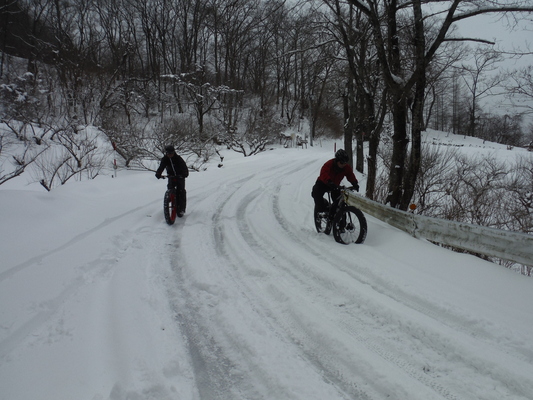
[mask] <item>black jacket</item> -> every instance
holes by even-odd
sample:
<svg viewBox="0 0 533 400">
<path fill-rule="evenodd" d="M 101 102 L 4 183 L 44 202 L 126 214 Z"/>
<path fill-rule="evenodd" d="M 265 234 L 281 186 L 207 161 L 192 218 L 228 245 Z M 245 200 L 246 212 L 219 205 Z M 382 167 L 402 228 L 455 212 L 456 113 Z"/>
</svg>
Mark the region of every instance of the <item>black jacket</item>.
<svg viewBox="0 0 533 400">
<path fill-rule="evenodd" d="M 156 176 L 159 178 L 166 167 L 166 171 L 169 176 L 180 176 L 184 178 L 188 177 L 189 173 L 189 170 L 185 162 L 182 157 L 175 153 L 172 157 L 164 156 L 161 160 L 160 165 L 156 172 Z"/>
</svg>

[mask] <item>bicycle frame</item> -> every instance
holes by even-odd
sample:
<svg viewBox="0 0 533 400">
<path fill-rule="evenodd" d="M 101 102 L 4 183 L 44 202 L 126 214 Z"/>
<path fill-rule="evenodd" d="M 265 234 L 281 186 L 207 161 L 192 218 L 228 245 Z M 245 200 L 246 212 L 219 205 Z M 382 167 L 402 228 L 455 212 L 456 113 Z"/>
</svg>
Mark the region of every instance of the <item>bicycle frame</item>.
<svg viewBox="0 0 533 400">
<path fill-rule="evenodd" d="M 346 202 L 347 196 L 345 187 L 340 187 L 340 192 L 339 196 L 335 199 L 333 199 L 331 192 L 327 192 L 328 196 L 328 200 L 330 204 L 330 206 L 334 206 L 336 203 L 336 208 L 333 213 L 330 213 L 331 220 L 332 219 L 334 219 L 335 215 L 341 210 L 343 206 L 347 204 Z"/>
</svg>

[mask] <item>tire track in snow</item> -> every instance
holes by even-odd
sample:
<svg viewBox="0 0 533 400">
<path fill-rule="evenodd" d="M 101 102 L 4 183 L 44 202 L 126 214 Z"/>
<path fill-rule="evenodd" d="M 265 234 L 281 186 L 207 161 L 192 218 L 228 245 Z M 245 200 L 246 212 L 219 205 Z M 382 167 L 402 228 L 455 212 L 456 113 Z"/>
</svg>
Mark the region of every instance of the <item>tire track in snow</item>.
<svg viewBox="0 0 533 400">
<path fill-rule="evenodd" d="M 270 316 L 276 325 L 281 326 L 294 345 L 302 349 L 304 356 L 316 369 L 321 371 L 324 378 L 354 399 L 370 399 L 375 398 L 367 390 L 363 389 L 364 382 L 359 382 L 353 377 L 362 372 L 360 366 L 353 362 L 353 354 L 348 353 L 342 354 L 337 352 L 338 343 L 324 329 L 335 330 L 334 321 L 327 328 L 323 326 L 317 326 L 304 315 L 298 309 L 284 306 L 288 301 L 292 307 L 296 303 L 311 305 L 312 312 L 320 314 L 320 320 L 326 320 L 331 319 L 326 316 L 331 310 L 318 310 L 314 300 L 336 295 L 338 287 L 323 276 L 319 276 L 313 272 L 323 260 L 319 257 L 317 261 L 302 260 L 295 256 L 291 256 L 290 248 L 294 243 L 287 244 L 283 251 L 276 251 L 276 244 L 288 241 L 278 238 L 270 240 L 263 235 L 259 240 L 259 232 L 262 228 L 256 229 L 246 221 L 247 208 L 251 205 L 252 201 L 259 197 L 260 192 L 244 200 L 239 207 L 239 227 L 245 241 L 249 247 L 262 254 L 265 263 L 270 264 L 276 268 L 276 284 L 270 285 L 270 291 L 267 298 L 261 299 L 264 309 L 279 309 L 283 311 Z M 292 286 L 280 284 L 286 282 L 296 283 L 301 289 L 296 293 L 292 292 L 288 298 Z M 252 287 L 248 287 L 247 291 L 252 293 L 256 290 Z M 238 260 L 233 262 L 234 267 L 239 264 Z M 323 286 L 317 291 L 317 283 Z M 317 332 L 311 327 L 323 329 Z M 313 256 L 320 255 L 313 251 Z M 325 297 L 325 291 L 330 293 Z"/>
<path fill-rule="evenodd" d="M 241 378 L 233 373 L 234 367 L 233 362 L 226 356 L 222 347 L 217 344 L 209 330 L 209 326 L 204 323 L 204 315 L 201 307 L 186 298 L 194 299 L 195 297 L 190 288 L 186 286 L 182 268 L 177 261 L 172 267 L 177 282 L 181 282 L 177 288 L 180 295 L 172 294 L 171 305 L 175 313 L 175 319 L 186 342 L 190 364 L 193 370 L 196 387 L 200 399 L 208 400 L 210 399 L 231 400 L 235 399 L 233 391 L 240 385 Z"/>
<path fill-rule="evenodd" d="M 211 331 L 209 315 L 205 310 L 204 302 L 197 301 L 199 291 L 209 292 L 209 287 L 201 287 L 194 282 L 191 283 L 186 270 L 195 266 L 186 265 L 186 249 L 182 248 L 182 242 L 183 228 L 174 237 L 178 237 L 177 248 L 174 255 L 171 251 L 172 263 L 172 268 L 177 286 L 169 288 L 171 306 L 175 313 L 175 318 L 181 332 L 187 344 L 189 359 L 196 383 L 199 399 L 208 400 L 215 399 L 226 400 L 247 399 L 239 393 L 244 392 L 249 394 L 254 391 L 245 381 L 242 374 L 227 354 L 227 349 L 217 342 L 215 333 Z M 241 186 L 253 178 L 254 173 L 244 177 L 224 184 L 223 193 L 216 194 L 221 204 L 214 212 L 211 218 L 216 227 L 223 208 Z M 198 207 L 208 192 L 202 190 L 202 194 L 191 192 L 190 202 L 193 203 L 196 196 L 203 199 L 195 203 Z M 252 398 L 261 398 L 255 394 Z M 207 308 L 210 303 L 208 299 Z"/>
<path fill-rule="evenodd" d="M 285 252 L 278 253 L 277 259 L 273 262 L 278 270 L 282 270 L 305 287 L 305 291 L 312 292 L 314 298 L 324 295 L 324 290 L 328 290 L 333 297 L 337 289 L 336 285 L 329 283 L 326 277 L 316 275 L 311 273 L 311 279 L 306 279 L 311 282 L 304 282 L 303 276 L 309 276 L 311 269 L 307 267 L 303 267 L 303 273 L 299 275 L 294 272 L 294 267 L 302 264 L 301 260 L 284 256 Z M 246 220 L 247 209 L 251 206 L 252 202 L 260 196 L 261 192 L 256 191 L 248 194 L 241 202 L 237 210 L 237 222 L 242 236 L 250 248 L 259 250 L 264 253 L 265 260 L 269 259 L 272 253 L 269 249 L 274 248 L 280 239 L 269 241 L 267 237 L 257 240 L 258 234 Z M 375 342 L 359 334 L 355 338 L 366 347 L 389 362 L 394 364 L 421 383 L 430 388 L 444 398 L 451 399 L 457 399 L 448 390 L 426 376 L 415 372 L 416 368 L 403 361 L 401 356 L 394 356 L 390 351 L 386 351 Z M 326 369 L 323 360 L 327 358 L 334 348 L 324 350 L 323 346 L 327 347 L 327 341 L 323 341 L 319 355 L 316 351 L 317 346 L 312 341 L 317 339 L 311 339 L 310 343 L 304 344 L 309 339 L 310 333 L 305 322 L 301 322 L 299 327 L 300 331 L 293 339 L 299 346 L 307 347 L 306 354 L 307 358 L 321 370 L 335 370 L 334 365 L 339 363 L 339 359 L 333 361 Z M 348 373 L 337 372 L 327 373 L 329 380 L 333 381 L 359 398 L 370 398 L 368 394 L 358 388 L 354 382 L 342 380 L 338 376 L 349 376 L 353 369 Z M 273 210 L 279 222 L 283 223 L 286 221 L 280 221 L 279 202 L 279 185 L 274 191 L 273 200 Z M 291 315 L 292 323 L 284 321 L 285 327 L 293 324 L 292 333 L 294 336 L 294 321 L 301 319 L 295 315 Z M 321 290 L 317 291 L 312 285 L 319 282 L 323 285 Z M 278 293 L 274 297 L 284 297 L 283 293 Z M 344 365 L 349 364 L 349 360 L 345 360 Z M 349 333 L 355 332 L 352 326 Z M 231 253 L 233 252 L 227 251 L 226 258 Z M 359 320 L 358 325 L 365 322 Z M 253 289 L 249 288 L 249 292 L 253 292 Z M 308 351 L 314 347 L 315 351 Z M 238 263 L 233 261 L 235 267 Z"/>
<path fill-rule="evenodd" d="M 231 197 L 222 203 L 216 213 L 215 226 L 215 240 L 217 253 L 226 259 L 228 264 L 231 268 L 228 272 L 233 276 L 233 280 L 243 295 L 252 306 L 256 313 L 260 314 L 268 322 L 270 329 L 280 336 L 294 348 L 301 348 L 301 344 L 297 343 L 291 335 L 287 336 L 286 325 L 279 326 L 279 316 L 272 314 L 273 307 L 262 299 L 258 302 L 258 294 L 253 287 L 246 284 L 242 277 L 251 271 L 243 272 L 241 266 L 254 268 L 250 264 L 262 263 L 260 259 L 256 260 L 253 253 L 262 248 L 254 240 L 255 232 L 249 229 L 249 225 L 246 221 L 247 209 L 253 205 L 254 201 L 269 192 L 259 189 L 247 193 L 241 198 L 237 198 L 238 203 L 233 223 L 238 226 L 236 230 L 226 224 L 221 224 L 222 220 L 226 221 L 223 216 L 223 211 Z M 330 373 L 318 358 L 309 363 L 319 374 L 345 398 L 356 399 L 372 399 L 372 397 L 354 383 L 343 381 L 336 372 Z M 250 247 L 250 259 L 242 259 L 239 255 L 243 250 L 241 244 L 245 244 Z M 275 298 L 284 298 L 286 294 L 273 291 L 269 294 Z M 266 264 L 270 263 L 271 254 L 260 256 Z M 301 171 L 302 165 L 286 169 L 292 172 Z M 227 240 L 228 235 L 235 236 L 234 231 L 239 232 L 239 238 Z M 261 175 L 261 182 L 269 184 L 267 177 Z M 260 277 L 262 272 L 250 272 Z M 269 177 L 279 177 L 279 174 L 274 175 L 268 173 Z M 306 165 L 315 164 L 314 160 Z M 309 353 L 305 356 L 309 360 Z M 270 287 L 274 289 L 275 285 Z"/>
<path fill-rule="evenodd" d="M 422 325 L 413 322 L 405 324 L 395 316 L 391 322 L 408 338 L 412 338 L 436 355 L 450 354 L 449 359 L 453 358 L 455 363 L 459 362 L 459 368 L 467 368 L 473 373 L 478 374 L 481 380 L 486 375 L 491 375 L 505 386 L 511 385 L 516 395 L 526 398 L 528 394 L 519 378 L 509 377 L 509 372 L 503 368 L 500 373 L 494 374 L 494 370 L 485 369 L 488 364 L 499 370 L 498 360 L 480 359 L 475 355 L 484 351 L 473 352 L 470 346 L 493 346 L 495 342 L 501 344 L 500 338 L 496 338 L 489 332 L 472 326 L 471 322 L 440 307 L 436 304 L 431 304 L 409 294 L 374 275 L 368 269 L 362 275 L 361 262 L 356 263 L 357 268 L 352 268 L 342 256 L 329 251 L 327 261 L 360 283 L 371 286 L 374 291 L 395 301 L 399 304 L 432 320 Z M 407 361 L 408 355 L 401 352 L 396 354 L 377 344 L 376 340 L 359 334 L 360 340 L 368 345 L 369 349 L 395 365 L 445 398 L 456 399 L 452 389 L 443 386 L 432 372 L 433 366 L 425 365 L 423 369 Z M 279 224 L 290 237 L 301 246 L 308 249 L 311 254 L 321 255 L 317 248 L 302 239 L 301 231 L 293 226 L 282 214 L 278 189 L 273 204 L 273 211 Z M 527 355 L 517 354 L 511 343 L 508 351 L 502 352 L 500 360 L 513 365 L 519 360 L 524 363 L 524 371 L 531 360 Z M 460 333 L 465 336 L 459 347 L 451 349 L 451 344 L 446 338 L 446 332 L 453 334 Z M 340 319 L 342 324 L 348 332 L 358 332 L 358 326 L 366 321 L 352 322 Z M 380 309 L 368 302 L 366 310 L 357 309 L 372 318 L 380 314 Z M 442 331 L 434 332 L 424 330 L 424 326 L 431 326 L 436 324 L 443 326 Z M 371 261 L 366 257 L 367 264 L 372 265 Z M 514 353 L 510 358 L 508 353 Z M 505 377 L 505 381 L 498 378 Z M 354 252 L 358 251 L 356 245 Z"/>
<path fill-rule="evenodd" d="M 357 309 L 370 317 L 370 320 L 364 320 L 359 312 L 357 316 L 350 315 L 350 319 L 341 317 L 336 319 L 339 327 L 368 349 L 390 363 L 395 365 L 400 369 L 419 382 L 435 391 L 438 395 L 450 400 L 458 399 L 451 391 L 432 379 L 413 365 L 406 361 L 404 353 L 395 353 L 378 344 L 377 340 L 364 334 L 360 327 L 372 324 L 372 320 L 380 311 L 377 307 L 373 310 L 367 311 Z M 294 230 L 288 220 L 284 218 L 281 211 L 279 195 L 281 184 L 276 189 L 272 204 L 274 216 L 281 227 L 294 241 L 325 262 L 338 266 L 343 271 L 362 284 L 367 285 L 369 284 L 359 276 L 354 276 L 348 268 L 343 268 L 346 264 L 346 260 L 340 257 L 336 257 L 333 252 L 327 252 L 327 258 L 323 257 L 323 253 L 317 252 L 316 248 L 301 240 L 297 230 Z M 328 276 L 311 273 L 313 282 L 323 282 L 322 289 L 330 291 L 330 295 L 333 299 L 341 286 L 337 283 L 328 283 Z M 384 293 L 377 285 L 371 287 L 378 292 L 398 302 L 397 296 L 390 296 L 395 292 Z M 361 299 L 352 298 L 350 302 L 354 304 L 362 304 Z M 288 260 L 287 265 L 299 265 L 293 260 Z M 314 296 L 323 295 L 323 291 L 318 291 Z M 348 288 L 344 288 L 343 292 L 347 294 Z M 311 284 L 308 290 L 314 291 Z M 331 246 L 338 245 L 332 241 Z M 305 329 L 305 324 L 301 323 L 302 328 Z M 331 262 L 332 254 L 335 261 Z M 410 332 L 404 332 L 408 337 Z M 309 269 L 305 275 L 310 274 Z M 352 246 L 355 252 L 356 247 Z"/>
<path fill-rule="evenodd" d="M 261 186 L 257 188 L 257 181 L 251 180 L 257 175 L 253 174 L 242 179 L 225 184 L 222 193 L 217 193 L 217 208 L 211 212 L 212 226 L 205 225 L 197 235 L 204 237 L 207 229 L 211 229 L 210 235 L 217 258 L 217 267 L 211 269 L 209 282 L 216 282 L 224 285 L 223 289 L 212 284 L 202 283 L 190 277 L 193 261 L 187 258 L 186 244 L 179 251 L 175 267 L 176 279 L 180 283 L 177 295 L 173 301 L 177 314 L 177 320 L 189 344 L 201 399 L 222 398 L 234 399 L 267 398 L 306 399 L 305 395 L 296 393 L 280 381 L 271 364 L 262 364 L 263 358 L 256 359 L 254 354 L 261 350 L 249 342 L 249 332 L 243 337 L 239 330 L 232 326 L 228 327 L 226 322 L 218 314 L 219 305 L 228 301 L 239 306 L 232 313 L 241 314 L 254 331 L 258 325 L 270 332 L 265 336 L 277 343 L 269 348 L 294 346 L 268 319 L 269 310 L 259 308 L 253 294 L 242 285 L 241 277 L 235 274 L 237 270 L 232 264 L 233 260 L 231 253 L 240 251 L 231 247 L 238 243 L 235 237 L 239 235 L 236 222 L 241 202 L 246 203 L 265 189 Z M 263 175 L 278 176 L 300 166 L 288 165 L 271 168 L 261 173 L 259 179 L 263 182 Z M 244 188 L 250 181 L 253 188 L 251 194 L 248 187 Z M 335 389 L 336 395 L 324 398 L 340 398 Z M 344 400 L 352 396 L 340 395 Z M 223 367 L 211 366 L 215 362 Z M 225 313 L 225 309 L 221 307 L 220 312 Z M 202 254 L 203 248 L 196 251 Z M 300 363 L 299 358 L 292 362 Z M 241 300 L 231 301 L 234 297 Z M 226 292 L 231 291 L 229 298 Z M 233 208 L 237 203 L 237 211 Z M 285 361 L 277 359 L 277 363 Z M 261 334 L 261 340 L 265 340 Z"/>
<path fill-rule="evenodd" d="M 344 364 L 340 357 L 333 357 L 334 352 L 323 332 L 316 334 L 310 333 L 308 322 L 302 322 L 296 330 L 294 322 L 302 318 L 300 314 L 291 309 L 287 309 L 281 304 L 289 300 L 287 294 L 291 288 L 287 286 L 285 290 L 281 290 L 278 285 L 271 284 L 267 299 L 254 296 L 254 302 L 261 301 L 261 307 L 266 310 L 280 309 L 284 311 L 269 315 L 272 325 L 282 328 L 283 332 L 294 345 L 302 350 L 302 354 L 315 369 L 321 372 L 323 378 L 351 399 L 371 400 L 373 397 L 363 389 L 361 385 L 353 380 L 353 373 L 357 373 L 357 368 L 350 368 L 349 372 L 338 368 L 338 364 Z M 281 275 L 274 279 L 281 282 L 288 278 L 301 284 L 301 277 L 293 272 L 286 266 L 294 267 L 302 261 L 294 259 L 290 260 L 282 253 L 276 251 L 274 257 L 271 246 L 266 246 L 264 242 L 256 240 L 257 234 L 246 220 L 247 210 L 262 193 L 256 192 L 249 195 L 239 204 L 237 221 L 244 240 L 250 248 L 261 252 L 265 263 L 274 266 L 279 274 L 281 270 L 287 278 L 283 279 Z M 257 293 L 254 287 L 248 285 L 245 290 L 249 293 Z M 309 299 L 301 297 L 299 301 L 306 304 Z M 239 262 L 233 261 L 233 265 L 237 270 Z M 309 286 L 303 290 L 310 292 Z"/>
<path fill-rule="evenodd" d="M 126 252 L 130 247 L 132 240 L 135 236 L 128 233 L 121 232 L 109 238 L 114 245 L 90 261 L 83 263 L 77 268 L 80 272 L 62 289 L 60 293 L 44 302 L 35 308 L 39 310 L 30 317 L 4 339 L 0 341 L 0 358 L 6 357 L 12 350 L 17 347 L 33 333 L 53 319 L 70 299 L 79 292 L 82 287 L 97 280 L 104 279 L 108 279 L 109 272 L 126 256 Z M 102 224 L 91 230 L 79 235 L 74 239 L 46 254 L 49 256 L 67 248 L 81 241 L 86 236 L 99 230 L 113 222 L 119 217 L 111 219 L 114 221 L 107 221 L 102 227 Z M 138 231 L 134 231 L 138 235 Z"/>
<path fill-rule="evenodd" d="M 84 280 L 78 277 L 59 294 L 55 297 L 49 300 L 44 304 L 40 305 L 41 310 L 21 324 L 18 328 L 11 332 L 7 337 L 0 341 L 0 358 L 4 358 L 11 353 L 13 349 L 18 347 L 21 342 L 25 341 L 27 337 L 41 326 L 47 323 L 57 312 L 60 307 L 64 304 L 65 300 L 71 297 L 79 288 L 85 284 Z"/>
<path fill-rule="evenodd" d="M 393 388 L 383 383 L 374 383 L 365 369 L 376 369 L 374 377 L 381 373 L 377 359 L 381 359 L 385 368 L 402 371 L 407 380 L 404 385 L 424 388 L 430 399 L 457 399 L 456 395 L 433 370 L 433 365 L 420 364 L 416 354 L 405 354 L 394 340 L 404 337 L 410 346 L 421 345 L 424 352 L 446 354 L 447 342 L 433 338 L 431 332 L 419 331 L 421 337 L 409 338 L 424 326 L 413 322 L 402 323 L 399 316 L 380 310 L 379 303 L 373 304 L 373 299 L 363 297 L 358 293 L 357 286 L 367 290 L 370 286 L 377 300 L 381 296 L 394 300 L 404 309 L 417 312 L 442 324 L 440 309 L 431 309 L 439 305 L 419 303 L 407 293 L 374 275 L 363 266 L 373 252 L 364 246 L 353 246 L 353 252 L 361 250 L 361 261 L 354 264 L 353 256 L 348 263 L 345 253 L 335 254 L 337 244 L 325 236 L 312 233 L 312 221 L 304 228 L 295 225 L 289 215 L 294 209 L 284 210 L 281 206 L 282 187 L 295 182 L 294 176 L 310 176 L 301 166 L 294 168 L 289 167 L 272 174 L 265 172 L 253 177 L 263 183 L 262 187 L 247 186 L 247 178 L 239 181 L 246 188 L 233 187 L 234 192 L 224 191 L 212 218 L 213 225 L 212 238 L 215 250 L 221 259 L 222 267 L 239 294 L 247 299 L 253 311 L 264 318 L 271 331 L 301 350 L 302 357 L 332 385 L 347 398 L 377 399 L 397 395 Z M 231 330 L 202 334 L 218 346 L 206 352 L 204 359 L 209 360 L 209 353 L 214 356 L 219 350 L 230 360 L 234 360 L 233 351 L 240 351 L 237 347 L 226 347 L 219 341 L 221 336 L 232 335 Z M 482 362 L 464 362 L 469 356 L 467 351 L 462 361 L 456 361 L 458 368 L 479 369 L 480 378 L 483 373 Z M 378 356 L 371 359 L 374 365 L 369 368 L 358 364 L 359 359 L 357 351 L 364 351 Z M 271 216 L 275 224 L 260 227 L 254 217 L 258 210 Z M 321 318 L 302 313 L 298 304 L 307 302 Z M 374 337 L 367 332 L 378 332 L 380 324 L 396 330 L 391 338 L 386 332 Z M 328 330 L 315 329 L 320 320 L 329 321 Z M 359 375 L 368 379 L 370 387 L 361 382 L 352 378 Z M 296 282 L 299 293 L 288 293 Z M 459 320 L 451 325 L 467 329 Z M 203 310 L 199 309 L 196 315 L 201 321 Z M 338 269 L 324 268 L 324 265 L 336 265 Z M 299 254 L 307 252 L 309 256 L 300 259 Z M 343 342 L 330 343 L 339 337 Z M 253 381 L 257 377 L 244 375 Z M 451 322 L 457 316 L 449 315 Z M 209 325 L 206 321 L 203 327 L 209 329 Z M 250 364 L 251 369 L 261 367 Z M 300 189 L 293 184 L 291 188 Z M 338 348 L 348 350 L 339 352 Z"/>
<path fill-rule="evenodd" d="M 117 221 L 127 216 L 150 206 L 160 201 L 159 199 L 127 211 L 115 217 L 105 219 L 105 220 L 98 225 L 77 235 L 62 245 L 54 249 L 40 255 L 34 257 L 24 262 L 10 268 L 0 273 L 0 283 L 17 273 L 29 267 L 40 263 L 43 259 L 60 252 L 81 241 L 93 234 L 98 232 Z"/>
</svg>

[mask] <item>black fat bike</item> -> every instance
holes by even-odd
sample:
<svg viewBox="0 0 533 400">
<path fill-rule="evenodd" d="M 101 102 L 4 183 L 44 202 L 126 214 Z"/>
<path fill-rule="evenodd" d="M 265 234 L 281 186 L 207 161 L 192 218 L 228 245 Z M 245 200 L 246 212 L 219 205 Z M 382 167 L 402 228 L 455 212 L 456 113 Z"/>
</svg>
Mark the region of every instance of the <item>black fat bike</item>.
<svg viewBox="0 0 533 400">
<path fill-rule="evenodd" d="M 175 188 L 171 188 L 166 190 L 164 197 L 164 202 L 163 206 L 164 214 L 165 219 L 168 225 L 173 225 L 177 217 L 181 217 L 183 215 L 178 208 L 180 196 L 183 195 L 181 191 L 179 191 Z M 169 179 L 169 183 L 171 183 L 173 179 L 179 179 L 179 176 L 162 176 Z"/>
<path fill-rule="evenodd" d="M 314 219 L 317 232 L 329 234 L 332 230 L 334 238 L 337 242 L 343 244 L 358 243 L 363 243 L 367 234 L 367 221 L 362 211 L 355 207 L 347 204 L 348 191 L 353 188 L 347 188 L 342 186 L 340 189 L 340 195 L 338 202 L 337 210 L 333 213 L 333 218 L 330 218 L 330 210 L 333 205 L 330 192 L 328 192 L 328 199 L 324 198 L 325 212 L 314 212 Z"/>
</svg>

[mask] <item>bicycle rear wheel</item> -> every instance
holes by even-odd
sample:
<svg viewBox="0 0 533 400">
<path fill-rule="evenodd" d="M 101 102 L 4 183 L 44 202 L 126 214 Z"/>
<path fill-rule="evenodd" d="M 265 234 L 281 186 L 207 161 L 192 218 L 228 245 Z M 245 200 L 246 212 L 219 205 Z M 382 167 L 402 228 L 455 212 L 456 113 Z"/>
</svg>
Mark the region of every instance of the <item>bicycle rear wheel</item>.
<svg viewBox="0 0 533 400">
<path fill-rule="evenodd" d="M 358 208 L 351 206 L 346 206 L 337 212 L 333 224 L 333 234 L 336 241 L 343 244 L 358 243 L 363 243 L 366 237 L 367 231 L 367 223 L 364 215 Z"/>
<path fill-rule="evenodd" d="M 164 197 L 164 214 L 166 222 L 170 225 L 174 224 L 177 214 L 177 203 L 176 194 L 174 190 L 167 190 Z"/>
<path fill-rule="evenodd" d="M 328 216 L 329 215 L 330 203 L 326 199 L 323 199 L 324 201 L 325 212 L 317 212 L 317 210 L 315 206 L 314 215 L 314 220 L 316 229 L 318 233 L 323 233 L 326 229 L 327 224 L 329 219 Z"/>
<path fill-rule="evenodd" d="M 328 220 L 328 216 L 327 212 L 323 212 L 319 213 L 315 212 L 314 215 L 314 220 L 316 229 L 318 233 L 322 233 L 325 231 L 327 224 Z"/>
</svg>

